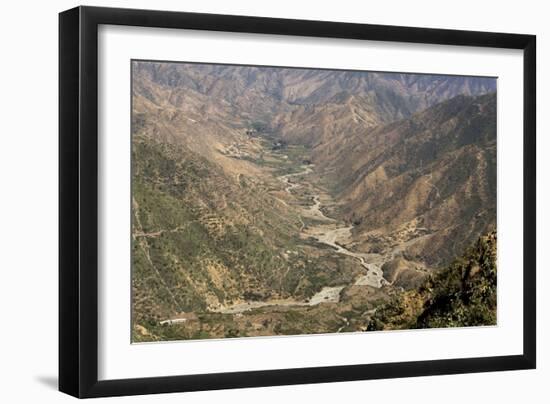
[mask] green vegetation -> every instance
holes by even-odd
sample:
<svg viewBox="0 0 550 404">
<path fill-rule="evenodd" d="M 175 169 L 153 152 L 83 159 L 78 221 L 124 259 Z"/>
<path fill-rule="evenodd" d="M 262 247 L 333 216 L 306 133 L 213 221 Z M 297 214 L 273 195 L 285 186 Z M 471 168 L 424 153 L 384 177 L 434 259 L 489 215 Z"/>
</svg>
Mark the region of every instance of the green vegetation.
<svg viewBox="0 0 550 404">
<path fill-rule="evenodd" d="M 481 237 L 474 246 L 470 248 L 464 256 L 456 260 L 452 264 L 426 280 L 425 284 L 417 291 L 406 292 L 397 296 L 390 302 L 378 308 L 369 325 L 369 330 L 423 328 L 462 327 L 496 324 L 496 294 L 497 280 L 496 257 L 496 233 L 492 232 L 486 236 Z"/>
<path fill-rule="evenodd" d="M 171 340 L 347 332 L 387 329 L 483 325 L 496 323 L 496 269 L 492 235 L 481 239 L 463 258 L 453 261 L 470 243 L 496 226 L 496 79 L 478 78 L 236 66 L 224 66 L 178 63 L 134 62 L 132 90 L 132 340 L 137 342 Z M 388 284 L 373 283 L 357 255 L 346 255 L 346 250 L 365 255 L 362 259 L 379 266 Z M 328 246 L 331 238 L 341 249 Z M 343 229 L 354 225 L 350 235 Z M 325 287 L 333 287 L 316 296 Z"/>
<path fill-rule="evenodd" d="M 352 260 L 343 260 L 329 249 L 320 249 L 299 239 L 299 222 L 289 210 L 279 211 L 273 207 L 273 200 L 257 185 L 250 183 L 243 187 L 243 178 L 229 179 L 221 168 L 182 147 L 158 143 L 143 136 L 135 135 L 133 145 L 133 307 L 134 323 L 148 330 L 149 336 L 139 335 L 135 340 L 150 340 L 160 336 L 164 339 L 196 338 L 195 334 L 183 333 L 184 325 L 159 325 L 160 321 L 184 312 L 207 313 L 212 305 L 227 305 L 254 295 L 256 299 L 285 298 L 308 299 L 323 287 L 352 281 L 357 267 Z M 227 331 L 228 336 L 236 336 L 234 331 Z M 285 161 L 286 167 L 291 167 L 293 163 Z"/>
<path fill-rule="evenodd" d="M 265 132 L 268 130 L 269 126 L 265 122 L 257 121 L 252 121 L 250 125 L 252 129 L 253 130 L 259 133 Z"/>
<path fill-rule="evenodd" d="M 295 173 L 301 171 L 303 165 L 309 162 L 308 155 L 308 151 L 306 147 L 302 145 L 288 145 L 280 140 L 275 140 L 264 135 L 259 135 L 259 141 L 264 150 L 268 151 L 268 156 L 264 153 L 257 157 L 247 156 L 239 157 L 243 160 L 249 161 L 261 167 L 266 167 L 272 169 L 275 176 L 278 176 Z M 280 146 L 284 143 L 284 147 Z"/>
</svg>

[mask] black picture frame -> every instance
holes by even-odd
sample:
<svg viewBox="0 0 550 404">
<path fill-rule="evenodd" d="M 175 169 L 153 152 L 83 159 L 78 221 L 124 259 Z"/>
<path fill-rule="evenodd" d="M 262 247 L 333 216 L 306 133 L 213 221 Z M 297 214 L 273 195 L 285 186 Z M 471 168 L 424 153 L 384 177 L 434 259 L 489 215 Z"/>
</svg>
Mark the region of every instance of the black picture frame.
<svg viewBox="0 0 550 404">
<path fill-rule="evenodd" d="M 536 36 L 526 35 L 314 21 L 159 11 L 86 7 L 77 7 L 59 14 L 59 287 L 59 390 L 79 398 L 283 385 L 495 371 L 536 368 L 536 151 Z M 523 135 L 524 146 L 523 169 L 524 226 L 523 243 L 523 355 L 489 357 L 273 370 L 98 381 L 98 372 L 98 67 L 98 28 L 101 24 L 284 35 L 431 44 L 520 49 L 524 54 Z"/>
</svg>

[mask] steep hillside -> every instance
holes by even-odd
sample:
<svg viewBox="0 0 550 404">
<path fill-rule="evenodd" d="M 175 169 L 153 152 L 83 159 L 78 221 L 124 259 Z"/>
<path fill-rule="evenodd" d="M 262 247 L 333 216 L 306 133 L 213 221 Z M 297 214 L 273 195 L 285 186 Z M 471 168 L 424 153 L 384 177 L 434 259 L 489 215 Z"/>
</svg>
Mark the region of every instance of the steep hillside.
<svg viewBox="0 0 550 404">
<path fill-rule="evenodd" d="M 496 307 L 497 303 L 496 233 L 492 232 L 480 238 L 464 255 L 436 274 L 427 279 L 418 290 L 410 291 L 397 296 L 390 302 L 385 304 L 378 308 L 369 325 L 369 330 L 378 330 L 424 328 L 461 327 L 487 325 L 496 325 L 497 321 Z"/>
<path fill-rule="evenodd" d="M 436 105 L 408 119 L 377 128 L 343 147 L 327 165 L 333 167 L 343 214 L 358 225 L 356 229 L 360 250 L 378 249 L 381 243 L 409 242 L 402 250 L 412 258 L 422 260 L 434 265 L 448 262 L 481 234 L 496 226 L 496 97 L 494 93 L 477 97 L 459 96 Z"/>
<path fill-rule="evenodd" d="M 177 63 L 136 62 L 132 62 L 132 209 L 133 271 L 132 278 L 133 342 L 184 339 L 363 331 L 381 324 L 370 320 L 383 304 L 391 310 L 390 298 L 405 300 L 406 313 L 416 313 L 417 304 L 425 305 L 427 282 L 436 282 L 433 272 L 449 263 L 480 235 L 495 228 L 496 219 L 496 80 L 488 78 Z M 417 323 L 437 327 L 439 303 Z M 399 322 L 388 317 L 388 326 Z"/>
<path fill-rule="evenodd" d="M 482 94 L 496 90 L 496 80 L 488 78 L 399 74 L 372 72 L 278 68 L 180 63 L 133 62 L 133 74 L 137 84 L 134 88 L 134 96 L 138 111 L 143 109 L 169 111 L 168 121 L 176 119 L 186 127 L 198 126 L 216 132 L 221 125 L 225 132 L 244 127 L 245 123 L 260 122 L 273 132 L 292 142 L 323 147 L 328 154 L 330 145 L 364 129 L 408 117 L 414 113 L 459 94 L 472 95 Z M 196 127 L 184 132 L 189 136 L 196 132 Z M 173 138 L 182 134 L 172 133 Z"/>
<path fill-rule="evenodd" d="M 299 238 L 300 219 L 293 207 L 269 193 L 272 184 L 247 175 L 230 176 L 219 166 L 183 147 L 158 142 L 137 131 L 133 140 L 133 230 L 133 308 L 135 321 L 143 325 L 186 312 L 216 311 L 240 301 L 284 298 L 307 299 L 324 286 L 352 280 L 359 269 L 348 260 L 344 260 Z"/>
</svg>

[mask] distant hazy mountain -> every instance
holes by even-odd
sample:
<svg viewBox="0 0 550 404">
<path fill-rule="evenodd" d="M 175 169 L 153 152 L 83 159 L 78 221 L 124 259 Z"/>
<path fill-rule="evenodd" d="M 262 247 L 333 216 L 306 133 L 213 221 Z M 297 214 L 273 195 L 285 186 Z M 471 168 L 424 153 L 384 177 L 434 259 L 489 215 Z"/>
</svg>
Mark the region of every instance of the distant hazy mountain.
<svg viewBox="0 0 550 404">
<path fill-rule="evenodd" d="M 475 95 L 496 91 L 496 81 L 491 78 L 432 75 L 428 74 L 422 75 L 353 71 L 318 70 L 283 68 L 250 67 L 244 66 L 165 63 L 134 63 L 134 74 L 155 84 L 173 89 L 186 89 L 212 97 L 211 102 L 229 101 L 242 107 L 243 104 L 271 102 L 275 104 L 287 103 L 291 105 L 324 105 L 328 103 L 343 104 L 352 96 L 358 96 L 376 102 L 378 111 L 392 120 L 409 115 L 445 99 L 451 98 L 459 94 Z M 177 100 L 171 98 L 170 102 L 177 104 Z M 154 94 L 149 94 L 150 98 L 154 101 Z M 277 109 L 284 109 L 282 105 L 277 105 Z M 261 114 L 266 114 L 270 112 L 265 110 Z M 251 111 L 242 109 L 246 114 Z M 256 94 L 259 98 L 253 99 Z"/>
<path fill-rule="evenodd" d="M 229 118 L 225 122 L 233 122 L 237 117 L 262 122 L 286 137 L 309 143 L 329 141 L 315 131 L 333 129 L 349 131 L 402 119 L 446 99 L 459 95 L 477 95 L 496 91 L 496 80 L 490 78 L 430 75 L 421 75 L 323 70 L 290 69 L 194 64 L 180 64 L 134 63 L 134 74 L 139 84 L 135 89 L 135 93 L 158 107 L 168 105 L 201 114 L 203 119 Z M 327 127 L 320 127 L 319 122 Z"/>
</svg>

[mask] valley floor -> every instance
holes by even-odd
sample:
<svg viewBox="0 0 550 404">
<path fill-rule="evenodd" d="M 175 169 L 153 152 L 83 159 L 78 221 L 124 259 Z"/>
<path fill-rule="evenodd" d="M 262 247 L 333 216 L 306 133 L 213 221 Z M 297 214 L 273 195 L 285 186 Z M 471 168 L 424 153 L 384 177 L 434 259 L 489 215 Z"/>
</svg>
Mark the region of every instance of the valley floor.
<svg viewBox="0 0 550 404">
<path fill-rule="evenodd" d="M 275 186 L 274 196 L 288 206 L 298 211 L 300 223 L 299 239 L 322 249 L 329 249 L 337 259 L 350 259 L 357 268 L 353 281 L 322 286 L 319 291 L 308 299 L 281 298 L 277 297 L 263 300 L 237 300 L 228 305 L 219 305 L 201 313 L 179 313 L 169 318 L 162 319 L 152 330 L 138 329 L 138 340 L 151 340 L 155 334 L 162 333 L 162 339 L 211 338 L 286 334 L 325 333 L 367 330 L 370 319 L 378 308 L 404 289 L 392 285 L 384 276 L 382 265 L 398 257 L 404 246 L 400 244 L 389 247 L 384 251 L 364 253 L 353 250 L 353 224 L 327 214 L 328 208 L 334 212 L 335 203 L 330 193 L 317 183 L 320 176 L 313 164 L 303 164 L 303 153 L 288 153 L 285 149 L 273 151 L 266 147 L 261 156 L 272 162 L 266 172 L 270 173 Z M 413 243 L 418 239 L 429 235 L 424 234 L 414 235 L 406 243 Z M 289 250 L 285 254 L 292 254 L 297 252 Z M 241 154 L 237 153 L 233 158 L 240 158 Z M 239 148 L 233 147 L 233 154 Z M 281 169 L 288 173 L 280 174 Z M 270 144 L 263 140 L 264 146 Z M 158 236 L 158 232 L 149 236 Z"/>
</svg>

